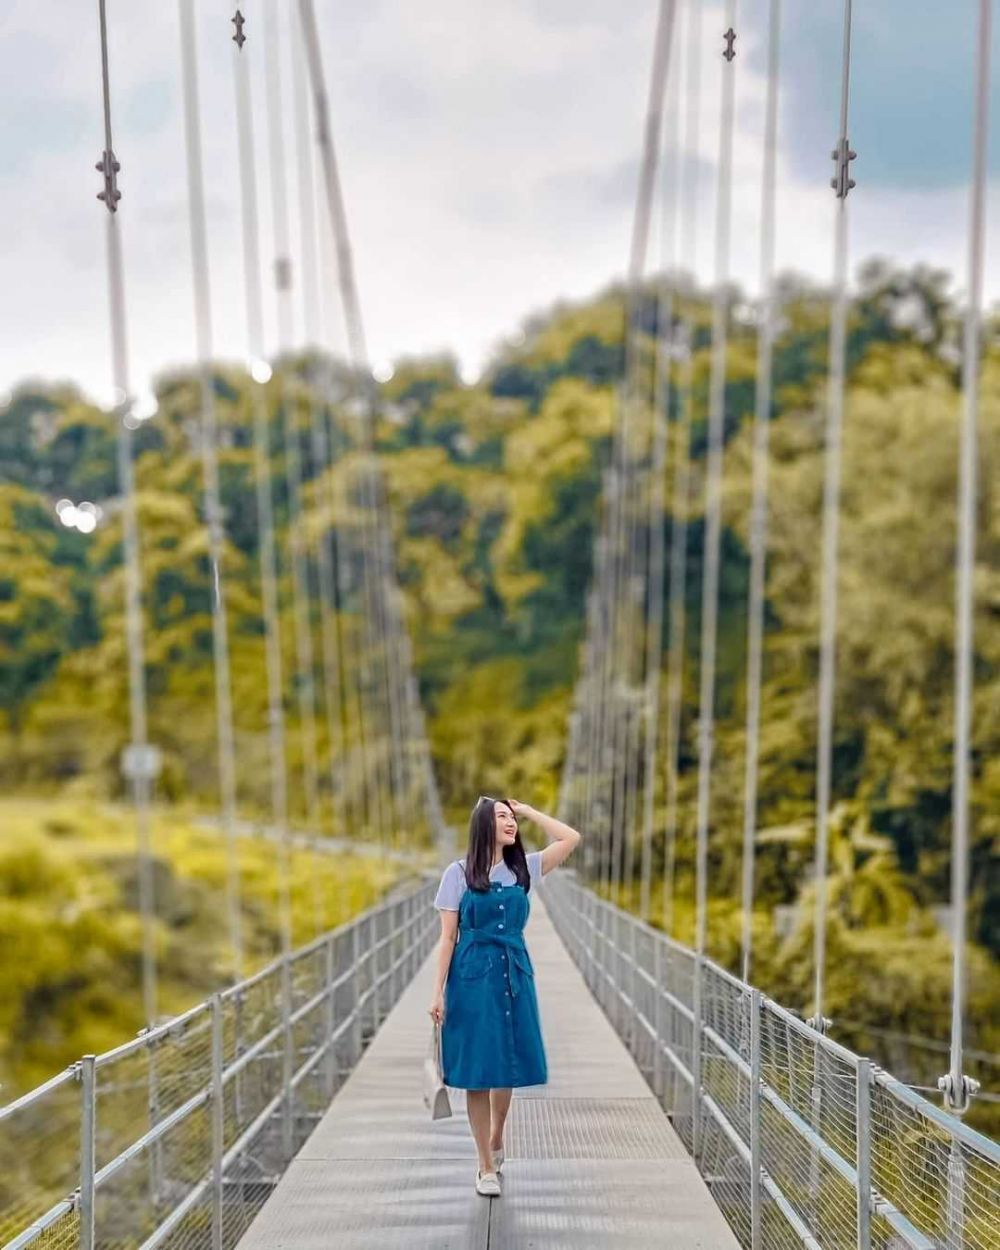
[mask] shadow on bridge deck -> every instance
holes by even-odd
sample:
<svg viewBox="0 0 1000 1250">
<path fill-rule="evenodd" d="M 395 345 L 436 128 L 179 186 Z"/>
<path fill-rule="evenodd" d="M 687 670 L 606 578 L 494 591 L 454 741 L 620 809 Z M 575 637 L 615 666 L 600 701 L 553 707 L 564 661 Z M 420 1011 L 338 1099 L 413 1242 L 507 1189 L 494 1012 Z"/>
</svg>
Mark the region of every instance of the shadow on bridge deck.
<svg viewBox="0 0 1000 1250">
<path fill-rule="evenodd" d="M 421 1101 L 421 1070 L 431 1028 L 427 1013 L 436 954 L 427 959 L 240 1243 L 237 1250 L 301 1250 L 372 1247 L 438 1250 L 540 1250 L 670 1246 L 672 1250 L 733 1250 L 738 1244 L 633 1061 L 597 1005 L 557 935 L 544 906 L 544 889 L 534 894 L 526 936 L 535 969 L 549 1069 L 549 1084 L 516 1090 L 506 1129 L 502 1198 L 489 1200 L 474 1192 L 476 1160 L 461 1091 L 451 1091 L 453 1118 L 432 1123 Z"/>
</svg>

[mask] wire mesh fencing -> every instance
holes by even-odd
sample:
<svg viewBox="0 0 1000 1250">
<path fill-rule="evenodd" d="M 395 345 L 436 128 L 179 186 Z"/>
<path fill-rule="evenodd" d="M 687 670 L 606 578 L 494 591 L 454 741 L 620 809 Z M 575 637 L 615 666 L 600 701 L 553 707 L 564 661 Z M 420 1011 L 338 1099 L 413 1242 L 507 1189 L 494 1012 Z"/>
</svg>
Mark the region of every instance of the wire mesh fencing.
<svg viewBox="0 0 1000 1250">
<path fill-rule="evenodd" d="M 548 877 L 544 894 L 554 924 L 590 988 L 629 1050 L 695 1161 L 741 1244 L 751 1250 L 996 1250 L 1000 1245 L 1000 1146 L 928 1102 L 864 1058 L 839 1045 L 749 985 L 584 887 L 570 868 Z"/>
<path fill-rule="evenodd" d="M 0 1110 L 0 1247 L 4 1250 L 155 1250 L 229 1249 L 238 1242 L 437 939 L 436 915 L 431 905 L 435 883 L 428 881 L 405 894 L 397 895 L 177 1017 L 102 1055 L 85 1057 L 56 1078 Z"/>
</svg>

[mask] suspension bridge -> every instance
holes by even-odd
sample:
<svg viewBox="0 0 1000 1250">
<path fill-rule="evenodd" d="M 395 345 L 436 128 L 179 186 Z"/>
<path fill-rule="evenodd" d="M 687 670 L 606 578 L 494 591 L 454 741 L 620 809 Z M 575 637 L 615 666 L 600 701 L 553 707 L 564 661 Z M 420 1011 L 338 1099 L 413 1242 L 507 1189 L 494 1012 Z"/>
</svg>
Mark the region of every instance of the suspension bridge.
<svg viewBox="0 0 1000 1250">
<path fill-rule="evenodd" d="M 249 973 L 234 846 L 248 831 L 239 805 L 197 40 L 221 36 L 191 0 L 179 0 L 204 537 L 210 568 L 218 817 L 212 824 L 230 850 L 226 927 L 232 956 L 230 978 L 208 999 L 175 1016 L 164 1015 L 158 986 L 150 825 L 160 755 L 148 727 L 146 664 L 150 625 L 144 612 L 134 435 L 143 422 L 130 383 L 128 297 L 121 235 L 128 194 L 113 141 L 112 66 L 106 0 L 98 0 L 105 141 L 99 163 L 115 385 L 130 739 L 122 757 L 136 828 L 146 1029 L 114 1049 L 82 1058 L 0 1110 L 0 1244 L 4 1247 L 532 1246 L 808 1247 L 811 1250 L 989 1250 L 1000 1245 L 1000 1146 L 962 1122 L 979 1090 L 964 1068 L 975 527 L 992 0 L 978 0 L 959 471 L 951 943 L 955 955 L 948 1071 L 941 1078 L 941 1106 L 834 1039 L 827 1011 L 827 893 L 836 686 L 837 564 L 853 151 L 850 143 L 852 0 L 845 0 L 831 193 L 836 203 L 822 497 L 822 564 L 811 1010 L 808 1019 L 762 994 L 752 982 L 775 284 L 781 0 L 769 0 L 748 604 L 740 968 L 735 973 L 711 958 L 708 943 L 722 522 L 721 473 L 726 429 L 734 84 L 741 63 L 737 0 L 725 0 L 718 31 L 699 0 L 660 0 L 629 270 L 623 369 L 558 807 L 584 835 L 578 867 L 557 869 L 543 885 L 528 935 L 537 954 L 551 1086 L 514 1098 L 504 1198 L 481 1203 L 470 1184 L 473 1150 L 462 1120 L 432 1125 L 419 1103 L 438 871 L 454 851 L 433 769 L 394 563 L 387 492 L 373 448 L 378 397 L 369 365 L 312 0 L 256 5 L 232 13 L 233 129 L 238 147 L 261 627 L 265 642 L 269 817 L 260 831 L 274 849 L 282 946 L 275 960 Z M 693 488 L 693 329 L 678 259 L 692 260 L 699 212 L 699 80 L 707 40 L 719 54 L 713 315 L 699 646 L 694 943 L 675 940 L 686 532 Z M 350 844 L 408 868 L 383 900 L 337 927 L 296 946 L 293 938 L 289 873 L 292 854 Z M 266 358 L 331 339 L 323 293 L 336 289 L 346 338 L 347 367 L 330 369 L 317 354 L 296 388 Z M 271 238 L 266 246 L 259 224 L 255 99 L 247 46 L 263 44 Z M 269 404 L 281 412 L 288 553 L 277 550 Z M 658 205 L 664 226 L 664 276 L 657 281 L 655 332 L 643 320 L 652 228 Z M 294 828 L 290 800 L 288 690 L 296 707 L 306 820 Z M 285 136 L 291 126 L 301 254 L 293 267 Z M 294 675 L 285 672 L 279 559 L 286 555 Z M 263 253 L 272 252 L 277 340 L 265 339 Z M 284 117 L 283 47 L 292 64 L 293 118 Z M 659 828 L 654 804 L 659 777 L 667 793 L 667 819 Z M 637 882 L 635 913 L 612 902 Z M 292 417 L 295 404 L 308 409 L 304 445 Z M 662 890 L 662 927 L 652 925 L 654 887 Z M 310 524 L 304 488 L 327 524 Z M 337 458 L 350 461 L 338 498 Z M 664 541 L 668 490 L 675 523 Z"/>
</svg>

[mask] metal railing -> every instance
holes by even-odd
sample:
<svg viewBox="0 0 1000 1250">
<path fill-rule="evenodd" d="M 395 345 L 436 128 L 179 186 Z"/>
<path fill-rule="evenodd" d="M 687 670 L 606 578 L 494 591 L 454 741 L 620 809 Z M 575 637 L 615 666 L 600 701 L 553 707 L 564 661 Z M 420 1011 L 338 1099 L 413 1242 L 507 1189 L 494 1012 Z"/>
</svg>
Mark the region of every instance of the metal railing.
<svg viewBox="0 0 1000 1250">
<path fill-rule="evenodd" d="M 201 1248 L 227 1250 L 239 1240 L 438 937 L 437 917 L 431 905 L 435 883 L 428 881 L 408 893 L 396 895 L 179 1016 L 110 1051 L 87 1056 L 39 1088 L 0 1109 L 0 1245 L 4 1249 L 139 1250 Z"/>
<path fill-rule="evenodd" d="M 546 880 L 545 896 L 554 924 L 586 981 L 674 1124 L 742 1245 L 755 1250 L 996 1250 L 1000 1243 L 1000 1147 L 914 1093 L 871 1062 L 832 1041 L 757 990 L 581 885 L 572 869 L 562 869 Z"/>
</svg>

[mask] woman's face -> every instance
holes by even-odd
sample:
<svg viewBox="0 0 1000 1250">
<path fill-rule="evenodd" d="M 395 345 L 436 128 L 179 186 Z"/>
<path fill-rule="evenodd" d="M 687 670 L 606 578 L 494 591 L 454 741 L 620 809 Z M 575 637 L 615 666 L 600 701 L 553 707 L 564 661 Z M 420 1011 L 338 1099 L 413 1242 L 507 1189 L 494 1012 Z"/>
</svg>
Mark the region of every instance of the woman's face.
<svg viewBox="0 0 1000 1250">
<path fill-rule="evenodd" d="M 496 841 L 501 848 L 514 844 L 518 830 L 517 822 L 509 806 L 501 801 L 495 801 L 494 806 Z"/>
</svg>

